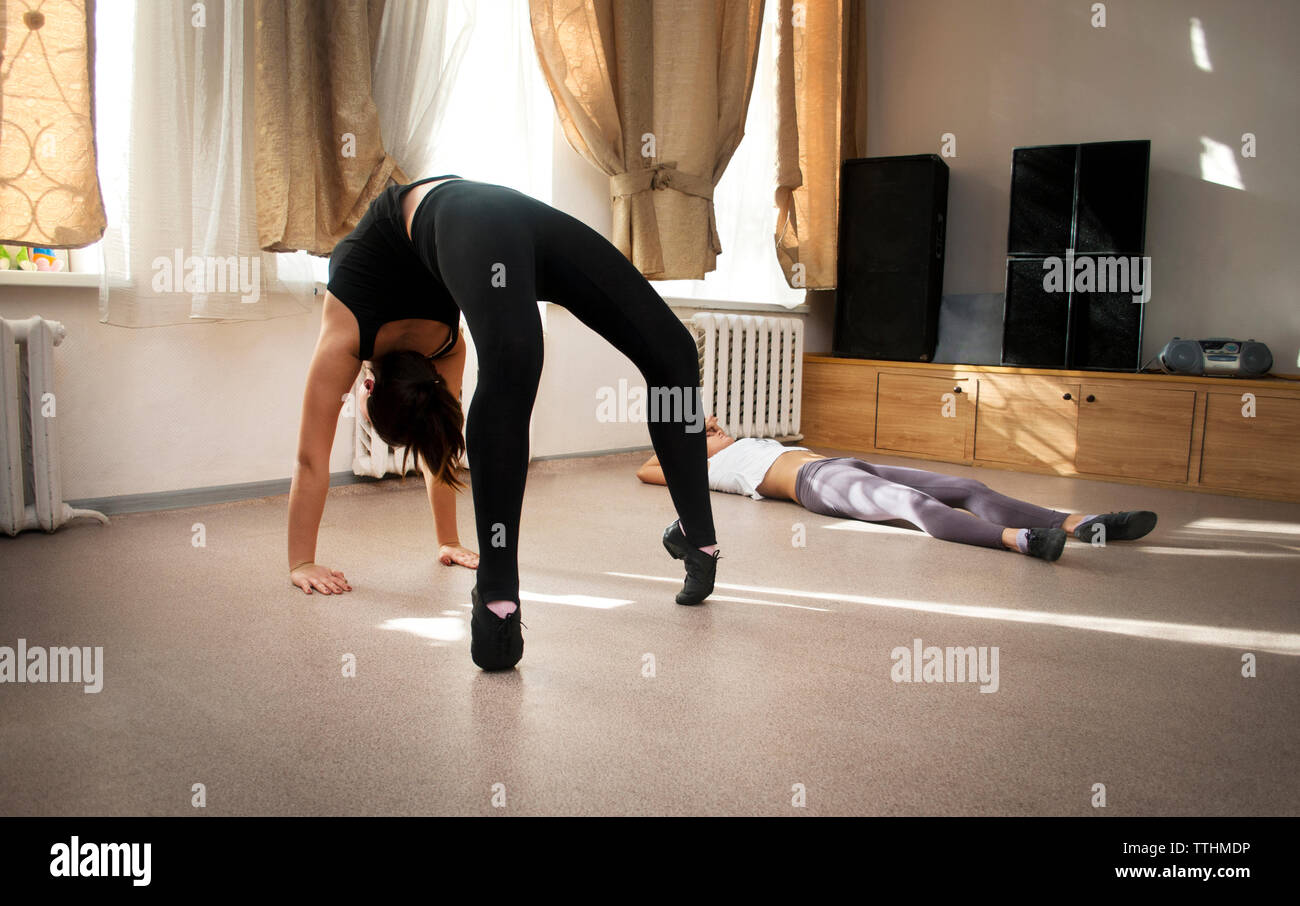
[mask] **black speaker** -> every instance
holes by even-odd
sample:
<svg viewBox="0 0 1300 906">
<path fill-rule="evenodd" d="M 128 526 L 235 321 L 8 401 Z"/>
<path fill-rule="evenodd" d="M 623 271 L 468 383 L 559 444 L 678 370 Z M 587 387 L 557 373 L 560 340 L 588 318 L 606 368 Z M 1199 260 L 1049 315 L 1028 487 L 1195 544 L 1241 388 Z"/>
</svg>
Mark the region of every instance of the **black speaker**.
<svg viewBox="0 0 1300 906">
<path fill-rule="evenodd" d="M 1073 242 L 1074 199 L 1078 152 L 1078 145 L 1014 148 L 1011 184 L 1011 206 L 1007 256 L 1042 257 L 1061 254 Z"/>
<path fill-rule="evenodd" d="M 1150 141 L 1140 140 L 1015 148 L 1012 155 L 1011 204 L 1008 232 L 1008 258 L 1004 313 L 1003 364 L 1080 369 L 1139 371 L 1145 302 L 1134 302 L 1133 285 L 1147 286 L 1143 264 Z M 1120 287 L 1096 283 L 1077 285 L 1076 272 L 1067 272 L 1072 249 L 1073 261 L 1109 275 L 1137 273 L 1142 279 Z M 1047 259 L 1058 259 L 1059 284 L 1054 291 L 1044 287 Z"/>
<path fill-rule="evenodd" d="M 850 159 L 841 164 L 836 306 L 832 348 L 835 355 L 905 361 L 932 361 L 937 343 L 942 284 L 949 167 L 936 154 L 897 157 Z"/>
<path fill-rule="evenodd" d="M 1045 288 L 1048 258 L 1008 258 L 1003 319 L 1003 345 L 1001 363 L 1007 365 L 1093 370 L 1139 371 L 1144 304 L 1133 301 L 1134 295 L 1127 291 L 1081 290 L 1067 286 L 1056 290 Z"/>
<path fill-rule="evenodd" d="M 1076 255 L 1102 255 L 1143 256 L 1150 150 L 1150 141 L 1089 142 L 1079 146 L 1074 248 Z"/>
<path fill-rule="evenodd" d="M 1141 366 L 1141 339 L 1146 303 L 1134 302 L 1134 294 L 1126 291 L 1072 291 L 1070 295 L 1071 324 L 1070 367 L 1087 370 L 1139 371 Z M 1142 259 L 1136 259 L 1140 268 Z"/>
<path fill-rule="evenodd" d="M 1044 258 L 1008 258 L 1005 291 L 1002 364 L 1027 367 L 1068 368 L 1068 352 L 1070 340 L 1069 293 L 1048 292 L 1044 287 Z"/>
</svg>

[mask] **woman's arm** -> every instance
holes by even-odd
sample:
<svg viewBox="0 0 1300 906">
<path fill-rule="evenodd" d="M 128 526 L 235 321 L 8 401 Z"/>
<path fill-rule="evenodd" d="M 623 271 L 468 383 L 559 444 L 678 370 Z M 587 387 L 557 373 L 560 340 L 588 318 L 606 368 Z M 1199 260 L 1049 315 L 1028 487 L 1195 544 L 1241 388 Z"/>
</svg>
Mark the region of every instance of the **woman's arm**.
<svg viewBox="0 0 1300 906">
<path fill-rule="evenodd" d="M 458 564 L 476 570 L 479 560 L 478 554 L 460 544 L 458 534 L 456 490 L 436 480 L 425 463 L 421 460 L 421 468 L 424 473 L 439 546 L 439 561 L 446 565 Z M 462 332 L 453 348 L 446 354 L 432 362 L 450 392 L 458 399 L 462 397 L 463 377 L 466 355 L 466 343 Z"/>
<path fill-rule="evenodd" d="M 425 463 L 421 460 L 421 468 L 425 477 L 427 491 L 434 519 L 435 531 L 439 547 L 438 553 L 439 561 L 446 565 L 458 564 L 476 570 L 479 560 L 478 554 L 461 544 L 458 537 L 457 504 L 457 491 L 437 480 Z"/>
<path fill-rule="evenodd" d="M 706 418 L 706 445 L 707 453 L 711 457 L 721 449 L 733 441 L 722 429 L 713 415 Z M 637 471 L 637 478 L 646 483 L 666 486 L 666 480 L 656 454 L 654 455 Z"/>
<path fill-rule="evenodd" d="M 329 459 L 340 411 L 362 365 L 338 334 L 328 334 L 323 328 L 309 367 L 300 423 L 297 454 L 289 498 L 288 561 L 292 582 L 308 594 L 314 589 L 325 594 L 340 593 L 351 589 L 342 573 L 314 563 L 318 531 L 329 486 Z"/>
<path fill-rule="evenodd" d="M 656 454 L 644 463 L 636 473 L 636 477 L 644 483 L 666 486 L 666 480 Z"/>
</svg>

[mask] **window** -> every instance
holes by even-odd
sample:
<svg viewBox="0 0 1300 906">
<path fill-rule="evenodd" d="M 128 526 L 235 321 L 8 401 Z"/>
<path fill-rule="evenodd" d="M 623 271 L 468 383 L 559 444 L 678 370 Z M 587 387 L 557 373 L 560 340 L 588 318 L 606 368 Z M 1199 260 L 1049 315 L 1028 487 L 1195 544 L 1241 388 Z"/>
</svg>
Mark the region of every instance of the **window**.
<svg viewBox="0 0 1300 906">
<path fill-rule="evenodd" d="M 700 280 L 654 281 L 654 287 L 666 298 L 775 304 L 791 307 L 804 303 L 805 290 L 789 288 L 774 251 L 776 146 L 776 114 L 775 97 L 777 2 L 767 2 L 764 13 L 754 84 L 746 120 L 745 134 L 715 190 L 715 215 L 723 253 L 718 256 L 716 269 Z"/>
<path fill-rule="evenodd" d="M 486 3 L 452 2 L 448 6 L 448 35 L 469 28 L 470 37 L 437 141 L 439 152 L 436 172 L 407 174 L 413 179 L 447 172 L 509 186 L 551 203 L 553 130 L 557 128 L 552 99 L 536 60 L 526 0 Z M 804 302 L 804 291 L 789 288 L 773 252 L 774 204 L 776 3 L 766 3 L 756 75 L 743 138 L 715 192 L 716 219 L 723 248 L 715 269 L 702 280 L 655 281 L 656 289 L 667 298 L 777 304 L 792 307 Z M 138 3 L 122 3 L 96 10 L 96 121 L 99 165 L 106 212 L 111 223 L 121 223 L 127 199 L 126 158 L 131 120 L 131 49 Z M 97 270 L 102 267 L 98 243 L 79 253 L 73 270 Z M 312 257 L 315 278 L 324 284 L 328 277 L 328 258 Z"/>
</svg>

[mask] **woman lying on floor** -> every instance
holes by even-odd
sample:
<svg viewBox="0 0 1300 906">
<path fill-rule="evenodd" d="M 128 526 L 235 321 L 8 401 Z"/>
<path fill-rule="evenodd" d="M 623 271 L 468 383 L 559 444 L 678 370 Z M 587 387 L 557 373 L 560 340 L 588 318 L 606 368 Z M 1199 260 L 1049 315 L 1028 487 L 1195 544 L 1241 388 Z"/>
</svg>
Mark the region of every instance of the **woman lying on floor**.
<svg viewBox="0 0 1300 906">
<path fill-rule="evenodd" d="M 709 486 L 716 491 L 791 500 L 817 514 L 873 522 L 901 519 L 917 525 L 933 537 L 956 542 L 1011 550 L 1053 562 L 1060 557 L 1069 532 L 1080 540 L 1135 540 L 1146 535 L 1156 526 L 1157 514 L 1145 510 L 1093 515 L 1057 512 L 999 494 L 977 480 L 911 468 L 875 465 L 854 458 L 826 458 L 801 447 L 787 447 L 772 439 L 730 438 L 711 416 L 706 422 L 709 460 Z M 641 481 L 652 484 L 665 483 L 657 458 L 651 457 L 636 474 Z"/>
</svg>

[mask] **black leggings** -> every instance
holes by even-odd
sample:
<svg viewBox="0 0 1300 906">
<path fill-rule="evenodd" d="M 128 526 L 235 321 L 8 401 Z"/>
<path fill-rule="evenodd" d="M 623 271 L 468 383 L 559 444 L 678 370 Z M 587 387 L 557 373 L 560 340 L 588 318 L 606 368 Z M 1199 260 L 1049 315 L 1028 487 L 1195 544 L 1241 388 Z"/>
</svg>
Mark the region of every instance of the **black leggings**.
<svg viewBox="0 0 1300 906">
<path fill-rule="evenodd" d="M 478 382 L 467 416 L 466 437 L 480 556 L 477 583 L 482 601 L 519 600 L 518 533 L 529 456 L 528 431 L 543 361 L 543 335 L 537 300 L 546 300 L 562 306 L 630 359 L 642 374 L 652 395 L 658 387 L 699 396 L 698 352 L 690 332 L 633 264 L 603 236 L 572 216 L 508 187 L 468 180 L 455 180 L 435 185 L 420 202 L 411 225 L 412 240 L 423 262 L 444 284 L 464 315 L 478 355 Z M 648 427 L 682 528 L 693 547 L 716 544 L 707 480 L 707 452 L 702 413 L 695 418 L 651 418 Z M 682 404 L 676 412 L 689 417 L 695 411 Z"/>
</svg>

